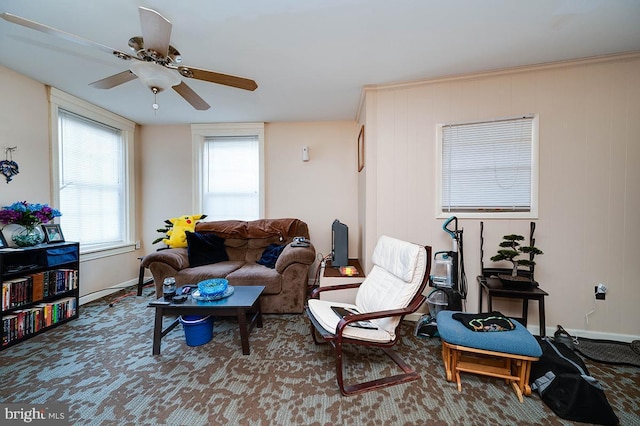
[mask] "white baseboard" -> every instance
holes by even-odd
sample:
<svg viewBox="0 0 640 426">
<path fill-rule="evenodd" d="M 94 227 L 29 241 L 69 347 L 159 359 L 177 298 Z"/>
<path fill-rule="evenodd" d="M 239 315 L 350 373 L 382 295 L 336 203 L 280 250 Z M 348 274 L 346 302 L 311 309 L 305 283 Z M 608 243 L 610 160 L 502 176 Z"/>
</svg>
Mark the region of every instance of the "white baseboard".
<svg viewBox="0 0 640 426">
<path fill-rule="evenodd" d="M 607 340 L 630 343 L 634 340 L 640 340 L 640 336 L 636 335 L 630 335 L 615 333 L 610 333 L 597 331 L 576 329 L 564 329 L 573 337 L 578 337 L 599 340 Z M 550 327 L 546 327 L 546 335 L 552 338 L 557 328 Z M 537 327 L 528 327 L 532 333 L 536 334 L 540 328 L 536 326 Z"/>
<path fill-rule="evenodd" d="M 138 281 L 137 279 L 134 279 L 121 283 L 105 289 L 96 291 L 80 297 L 79 305 L 83 305 L 96 300 L 114 293 L 120 290 L 133 286 L 137 285 Z"/>
<path fill-rule="evenodd" d="M 630 343 L 634 340 L 640 340 L 640 336 L 615 333 L 609 333 L 589 330 L 565 329 L 572 337 L 579 337 L 597 340 L 607 340 Z M 405 321 L 417 322 L 423 314 L 421 313 L 412 313 L 404 317 Z M 532 334 L 539 335 L 540 326 L 534 325 L 530 325 L 526 327 Z M 554 327 L 546 327 L 546 336 L 552 337 L 556 330 Z"/>
</svg>

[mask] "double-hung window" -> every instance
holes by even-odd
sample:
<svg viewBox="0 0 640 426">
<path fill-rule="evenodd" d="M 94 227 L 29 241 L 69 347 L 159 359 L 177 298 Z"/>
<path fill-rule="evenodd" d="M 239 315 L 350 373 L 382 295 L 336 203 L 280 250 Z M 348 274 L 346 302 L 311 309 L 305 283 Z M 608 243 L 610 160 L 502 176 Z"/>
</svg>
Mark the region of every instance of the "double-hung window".
<svg viewBox="0 0 640 426">
<path fill-rule="evenodd" d="M 82 253 L 110 254 L 133 249 L 134 243 L 132 174 L 130 168 L 132 163 L 134 123 L 51 88 L 51 100 L 53 147 L 54 193 L 55 203 L 63 214 L 59 219 L 66 240 L 79 241 Z"/>
<path fill-rule="evenodd" d="M 443 217 L 454 215 L 465 217 L 508 218 L 537 218 L 538 184 L 538 120 L 536 115 L 527 116 L 486 121 L 438 125 L 438 135 L 439 161 L 437 215 Z"/>
<path fill-rule="evenodd" d="M 264 125 L 260 123 L 192 125 L 192 133 L 194 148 L 195 172 L 194 211 L 207 215 L 207 220 L 254 220 L 264 217 L 264 184 L 263 151 Z"/>
</svg>

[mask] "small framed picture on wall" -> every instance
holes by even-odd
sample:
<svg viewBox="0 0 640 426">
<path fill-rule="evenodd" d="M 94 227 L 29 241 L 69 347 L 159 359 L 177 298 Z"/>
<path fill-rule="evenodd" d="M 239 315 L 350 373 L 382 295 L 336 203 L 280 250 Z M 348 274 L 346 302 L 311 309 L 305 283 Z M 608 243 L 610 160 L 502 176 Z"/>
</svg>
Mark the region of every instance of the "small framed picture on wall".
<svg viewBox="0 0 640 426">
<path fill-rule="evenodd" d="M 41 224 L 45 235 L 45 239 L 47 243 L 51 243 L 64 242 L 64 237 L 61 230 L 60 225 L 56 224 Z"/>
</svg>

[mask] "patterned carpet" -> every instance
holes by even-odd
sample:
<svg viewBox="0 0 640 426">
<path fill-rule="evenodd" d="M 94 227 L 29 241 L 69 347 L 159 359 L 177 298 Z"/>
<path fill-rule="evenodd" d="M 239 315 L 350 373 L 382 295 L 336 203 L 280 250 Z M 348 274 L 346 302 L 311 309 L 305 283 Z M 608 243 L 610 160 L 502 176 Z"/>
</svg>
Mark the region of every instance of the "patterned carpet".
<svg viewBox="0 0 640 426">
<path fill-rule="evenodd" d="M 306 318 L 302 315 L 265 315 L 263 329 L 253 329 L 250 336 L 251 356 L 242 355 L 236 323 L 230 320 L 216 320 L 213 341 L 198 347 L 187 347 L 181 326 L 163 338 L 161 356 L 151 356 L 153 309 L 145 306 L 153 297 L 151 289 L 145 289 L 144 297 L 127 297 L 110 307 L 108 303 L 118 295 L 82 306 L 80 318 L 0 353 L 0 402 L 5 403 L 59 403 L 68 405 L 72 425 L 455 425 L 564 425 L 573 424 L 557 417 L 534 395 L 519 403 L 512 389 L 501 380 L 463 375 L 462 393 L 444 379 L 439 339 L 424 340 L 412 336 L 412 326 L 408 323 L 398 351 L 422 375 L 419 381 L 350 397 L 342 397 L 337 387 L 332 354 L 328 347 L 313 345 Z M 601 381 L 610 402 L 623 425 L 640 425 L 640 368 L 597 364 L 586 360 L 590 373 Z M 372 352 L 349 355 L 346 378 L 354 378 L 364 370 L 386 375 L 393 364 Z"/>
</svg>

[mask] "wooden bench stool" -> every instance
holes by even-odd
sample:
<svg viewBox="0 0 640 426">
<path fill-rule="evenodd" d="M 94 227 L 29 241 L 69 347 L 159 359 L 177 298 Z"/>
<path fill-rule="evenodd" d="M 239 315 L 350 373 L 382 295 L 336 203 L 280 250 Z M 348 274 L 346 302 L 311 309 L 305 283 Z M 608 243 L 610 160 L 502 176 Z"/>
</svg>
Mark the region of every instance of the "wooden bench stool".
<svg viewBox="0 0 640 426">
<path fill-rule="evenodd" d="M 461 382 L 460 373 L 465 372 L 506 379 L 507 383 L 512 385 L 520 402 L 523 402 L 523 395 L 531 395 L 531 390 L 529 382 L 531 363 L 538 360 L 542 353 L 541 348 L 531 333 L 515 320 L 516 329 L 509 331 L 483 332 L 476 332 L 467 328 L 459 321 L 451 317 L 456 311 L 440 311 L 436 319 L 438 329 L 442 342 L 442 352 L 447 381 L 457 381 L 458 390 L 461 391 Z"/>
</svg>

